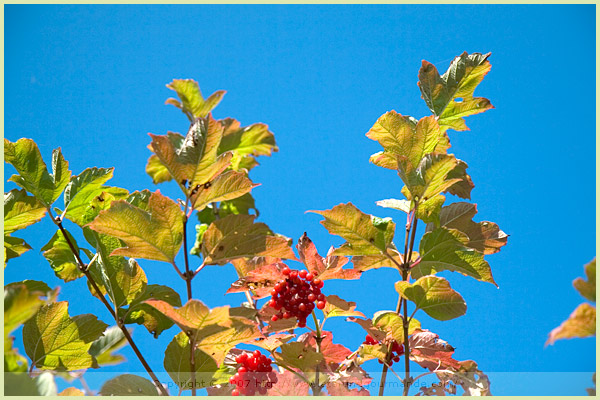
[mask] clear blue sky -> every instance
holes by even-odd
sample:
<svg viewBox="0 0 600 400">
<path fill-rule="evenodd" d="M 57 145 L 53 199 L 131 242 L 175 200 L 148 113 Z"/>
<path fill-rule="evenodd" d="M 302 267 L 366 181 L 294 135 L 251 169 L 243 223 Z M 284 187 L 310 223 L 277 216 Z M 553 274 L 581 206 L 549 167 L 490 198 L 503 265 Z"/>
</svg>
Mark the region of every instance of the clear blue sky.
<svg viewBox="0 0 600 400">
<path fill-rule="evenodd" d="M 75 174 L 90 166 L 117 167 L 111 184 L 129 189 L 157 188 L 145 173 L 148 133 L 185 132 L 188 122 L 183 114 L 163 102 L 173 94 L 164 86 L 174 78 L 196 78 L 205 95 L 222 88 L 229 92 L 214 113 L 216 118 L 234 117 L 246 125 L 264 121 L 275 134 L 280 150 L 251 172 L 252 180 L 263 184 L 253 191 L 262 219 L 275 231 L 297 240 L 306 230 L 322 254 L 343 240 L 329 235 L 309 209 L 327 209 L 349 200 L 365 212 L 393 218 L 402 226 L 404 214 L 375 206 L 375 200 L 400 196 L 401 181 L 393 172 L 368 164 L 369 156 L 381 148 L 364 135 L 380 115 L 391 109 L 417 117 L 429 114 L 415 82 L 422 58 L 444 71 L 453 57 L 463 52 L 491 52 L 492 69 L 475 94 L 490 98 L 496 109 L 468 118 L 469 132 L 451 132 L 452 152 L 467 162 L 474 182 L 472 201 L 478 204 L 478 220 L 496 221 L 510 236 L 508 246 L 488 259 L 500 289 L 457 274 L 444 274 L 468 302 L 467 316 L 441 323 L 421 315 L 421 323 L 457 348 L 455 359 L 475 359 L 492 380 L 492 394 L 581 395 L 591 383 L 591 371 L 595 370 L 595 339 L 568 340 L 543 348 L 548 332 L 563 321 L 582 300 L 570 284 L 595 255 L 596 232 L 595 117 L 595 6 L 409 6 L 5 6 L 5 136 L 13 141 L 23 136 L 35 139 L 47 161 L 53 148 L 60 146 Z M 5 283 L 33 277 L 63 287 L 61 299 L 70 301 L 70 314 L 95 313 L 108 324 L 111 317 L 89 294 L 82 279 L 65 285 L 55 277 L 39 251 L 54 232 L 48 219 L 20 233 L 35 249 L 10 262 L 5 272 Z M 392 284 L 398 277 L 395 271 L 386 269 L 366 272 L 360 281 L 328 281 L 324 290 L 352 301 L 368 316 L 381 309 L 394 309 L 397 297 Z M 231 266 L 206 268 L 194 282 L 194 294 L 211 307 L 244 301 L 241 295 L 223 295 L 236 274 Z M 163 351 L 177 330 L 176 326 L 155 340 L 141 327 L 136 327 L 134 336 L 155 370 L 161 370 Z M 185 286 L 168 265 L 141 260 L 150 282 L 171 285 L 185 295 Z M 336 334 L 334 341 L 355 349 L 365 335 L 357 325 L 339 320 L 327 322 Z M 117 372 L 130 371 L 146 376 L 130 348 L 125 349 L 128 362 L 89 379 L 93 387 Z M 181 196 L 173 183 L 159 185 L 160 191 L 176 198 Z M 366 364 L 374 379 L 379 379 L 378 364 Z M 14 172 L 6 166 L 5 180 Z M 396 241 L 404 240 L 399 228 Z"/>
</svg>

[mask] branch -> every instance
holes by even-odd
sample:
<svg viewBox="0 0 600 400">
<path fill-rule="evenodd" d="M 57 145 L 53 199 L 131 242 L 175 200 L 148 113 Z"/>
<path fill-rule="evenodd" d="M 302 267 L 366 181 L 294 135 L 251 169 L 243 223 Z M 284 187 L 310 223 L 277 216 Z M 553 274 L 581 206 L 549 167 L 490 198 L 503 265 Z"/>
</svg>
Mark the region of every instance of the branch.
<svg viewBox="0 0 600 400">
<path fill-rule="evenodd" d="M 316 329 L 316 337 L 315 337 L 317 348 L 317 353 L 321 353 L 321 344 L 322 340 L 320 324 L 313 309 L 312 314 Z M 312 386 L 313 396 L 321 396 L 321 386 L 319 383 L 319 376 L 320 372 L 317 364 L 315 374 L 315 382 Z"/>
<path fill-rule="evenodd" d="M 50 217 L 60 230 L 64 237 L 77 262 L 79 270 L 83 273 L 94 290 L 97 296 L 102 302 L 113 317 L 118 326 L 123 333 L 129 344 L 144 367 L 146 371 L 152 379 L 155 385 L 162 395 L 169 396 L 168 392 L 160 382 L 157 377 L 148 364 L 136 345 L 124 324 L 123 320 L 118 316 L 106 299 L 99 288 L 88 269 L 88 267 L 82 260 L 79 255 L 79 253 L 75 248 L 62 224 L 62 219 L 59 217 L 54 217 L 49 207 L 48 208 L 48 212 Z"/>
</svg>

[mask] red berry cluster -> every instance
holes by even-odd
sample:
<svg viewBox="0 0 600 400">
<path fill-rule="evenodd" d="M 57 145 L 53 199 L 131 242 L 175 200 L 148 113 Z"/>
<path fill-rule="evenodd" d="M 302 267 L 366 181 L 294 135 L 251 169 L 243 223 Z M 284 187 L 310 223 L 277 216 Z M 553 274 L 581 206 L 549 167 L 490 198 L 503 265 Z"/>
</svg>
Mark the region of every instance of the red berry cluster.
<svg viewBox="0 0 600 400">
<path fill-rule="evenodd" d="M 400 356 L 404 353 L 404 349 L 403 345 L 398 343 L 399 342 L 394 341 L 392 345 L 389 364 L 391 366 L 395 362 L 400 362 Z M 367 335 L 363 344 L 372 345 L 376 345 L 381 343 L 369 335 Z M 383 361 L 379 360 L 378 361 L 383 365 Z"/>
<path fill-rule="evenodd" d="M 298 327 L 306 327 L 306 318 L 314 309 L 316 300 L 316 308 L 321 309 L 325 308 L 325 295 L 320 292 L 324 284 L 322 280 L 315 278 L 313 274 L 303 270 L 299 271 L 284 267 L 281 272 L 288 278 L 277 283 L 271 292 L 272 298 L 269 305 L 279 312 L 271 318 L 273 322 L 279 319 L 288 319 L 294 317 L 298 318 Z"/>
<path fill-rule="evenodd" d="M 236 374 L 229 379 L 229 382 L 237 387 L 232 392 L 233 397 L 241 395 L 252 396 L 255 394 L 261 395 L 265 395 L 268 389 L 272 387 L 279 380 L 271 365 L 272 361 L 258 350 L 251 353 L 243 353 L 234 360 L 240 365 Z"/>
</svg>

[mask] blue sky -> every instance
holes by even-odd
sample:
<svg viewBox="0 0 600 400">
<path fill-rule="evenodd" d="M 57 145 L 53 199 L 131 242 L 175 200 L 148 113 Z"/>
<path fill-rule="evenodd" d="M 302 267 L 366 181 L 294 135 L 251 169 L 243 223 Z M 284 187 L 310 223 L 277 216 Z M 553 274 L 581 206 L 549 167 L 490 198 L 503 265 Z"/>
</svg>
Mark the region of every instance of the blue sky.
<svg viewBox="0 0 600 400">
<path fill-rule="evenodd" d="M 500 288 L 456 274 L 444 274 L 468 302 L 467 316 L 441 323 L 421 314 L 421 323 L 457 348 L 455 359 L 474 359 L 492 380 L 492 394 L 583 395 L 595 368 L 595 339 L 568 340 L 543 348 L 548 332 L 563 321 L 582 300 L 570 284 L 595 255 L 596 232 L 595 117 L 595 6 L 527 6 L 523 5 L 463 6 L 390 5 L 386 6 L 5 6 L 5 137 L 13 141 L 23 136 L 35 139 L 47 161 L 53 148 L 60 146 L 75 174 L 90 166 L 117 167 L 111 184 L 133 190 L 149 188 L 177 198 L 181 196 L 173 183 L 154 185 L 144 171 L 148 155 L 149 132 L 164 135 L 168 130 L 186 133 L 188 122 L 183 114 L 163 102 L 173 94 L 164 85 L 176 77 L 197 79 L 205 95 L 224 88 L 228 93 L 213 114 L 218 118 L 233 117 L 245 124 L 267 122 L 281 150 L 250 173 L 253 180 L 262 184 L 253 191 L 262 219 L 275 231 L 297 240 L 306 231 L 322 254 L 343 241 L 325 232 L 318 215 L 304 213 L 310 209 L 324 210 L 349 200 L 366 213 L 394 218 L 400 227 L 405 219 L 402 212 L 376 207 L 375 200 L 400 196 L 401 181 L 393 172 L 376 167 L 367 161 L 381 146 L 364 135 L 380 115 L 392 109 L 418 118 L 429 114 L 416 83 L 421 60 L 426 58 L 444 72 L 453 57 L 463 52 L 491 52 L 492 69 L 475 93 L 490 99 L 496 109 L 468 118 L 469 132 L 450 132 L 453 154 L 466 161 L 475 184 L 471 200 L 479 205 L 476 220 L 495 221 L 511 238 L 500 253 L 487 257 Z M 38 251 L 53 235 L 52 223 L 46 220 L 20 233 L 35 248 L 7 265 L 5 283 L 33 277 L 62 287 L 61 299 L 70 301 L 70 314 L 95 313 L 108 324 L 111 318 L 99 302 L 92 299 L 82 280 L 63 285 Z M 392 269 L 367 271 L 359 281 L 327 281 L 324 291 L 358 303 L 358 309 L 369 316 L 378 310 L 395 308 L 397 296 L 391 283 L 399 279 Z M 194 282 L 194 295 L 212 307 L 243 302 L 241 295 L 223 295 L 236 276 L 232 266 L 206 268 Z M 140 326 L 133 335 L 156 371 L 162 369 L 162 354 L 177 328 L 165 332 L 156 341 Z M 141 260 L 150 283 L 171 285 L 185 296 L 185 286 L 168 265 Z M 355 349 L 365 337 L 360 327 L 342 320 L 327 322 L 335 334 L 334 341 Z M 110 375 L 130 371 L 146 376 L 131 350 L 123 349 L 128 363 L 106 369 L 107 373 L 89 377 L 95 389 Z M 366 364 L 373 378 L 379 379 L 378 364 Z M 6 165 L 5 181 L 14 171 Z M 404 240 L 399 228 L 396 243 Z"/>
</svg>

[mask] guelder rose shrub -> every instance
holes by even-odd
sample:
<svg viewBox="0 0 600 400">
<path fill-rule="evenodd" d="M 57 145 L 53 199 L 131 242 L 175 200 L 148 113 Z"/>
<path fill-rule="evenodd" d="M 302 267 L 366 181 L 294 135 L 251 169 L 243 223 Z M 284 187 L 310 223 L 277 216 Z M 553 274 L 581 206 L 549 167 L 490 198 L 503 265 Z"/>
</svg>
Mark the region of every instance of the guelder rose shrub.
<svg viewBox="0 0 600 400">
<path fill-rule="evenodd" d="M 398 232 L 392 219 L 365 214 L 350 202 L 319 212 L 324 227 L 347 242 L 322 256 L 306 233 L 296 243 L 257 221 L 258 211 L 251 193 L 256 184 L 248 177 L 259 156 L 269 156 L 278 150 L 274 136 L 262 122 L 246 126 L 232 118 L 217 120 L 210 114 L 226 93 L 220 90 L 205 99 L 194 80 L 175 80 L 166 86 L 178 95 L 165 101 L 181 110 L 189 120 L 188 133 L 149 134 L 151 155 L 145 168 L 155 184 L 170 182 L 181 190 L 182 200 L 175 201 L 156 190 L 131 191 L 108 184 L 115 169 L 91 167 L 74 176 L 59 147 L 52 152 L 49 168 L 33 139 L 4 140 L 4 158 L 17 172 L 8 181 L 19 187 L 5 193 L 4 218 L 5 264 L 32 248 L 14 233 L 48 217 L 56 225 L 56 232 L 41 232 L 49 241 L 40 250 L 57 277 L 65 282 L 61 292 L 68 292 L 72 281 L 84 279 L 91 295 L 106 307 L 104 315 L 72 315 L 57 289 L 35 279 L 5 284 L 5 394 L 55 394 L 54 377 L 81 377 L 86 370 L 122 363 L 118 349 L 130 345 L 148 376 L 120 375 L 105 382 L 99 389 L 101 395 L 168 395 L 167 387 L 179 387 L 179 393 L 195 395 L 203 388 L 210 395 L 368 395 L 367 386 L 383 395 L 390 372 L 402 380 L 404 394 L 434 395 L 463 393 L 473 395 L 490 395 L 490 382 L 475 361 L 453 359 L 454 348 L 417 319 L 425 315 L 443 322 L 466 314 L 466 302 L 438 272 L 448 270 L 496 286 L 486 256 L 497 252 L 507 243 L 507 235 L 493 222 L 475 222 L 476 205 L 462 200 L 446 204 L 449 195 L 468 200 L 474 187 L 465 162 L 450 153 L 449 130 L 466 131 L 465 117 L 494 108 L 488 99 L 474 96 L 474 91 L 490 69 L 489 54 L 463 54 L 455 58 L 442 76 L 433 64 L 424 61 L 418 73 L 421 94 L 432 114 L 418 119 L 391 110 L 378 118 L 366 136 L 383 147 L 369 159 L 374 165 L 395 171 L 404 184 L 398 199 L 379 200 L 376 204 L 407 214 Z M 381 304 L 382 310 L 367 318 L 347 294 L 327 294 L 327 280 L 359 280 L 364 272 L 386 267 L 397 270 L 399 277 L 394 286 L 398 294 L 397 304 Z M 192 280 L 202 280 L 202 269 L 226 265 L 239 275 L 227 293 L 243 292 L 248 300 L 240 305 L 226 305 L 210 309 L 192 292 Z M 134 334 L 159 336 L 175 324 L 179 330 L 164 351 L 164 369 L 174 382 L 161 382 L 144 358 L 152 349 L 138 348 L 130 326 L 144 326 Z M 364 328 L 365 340 L 360 346 L 342 344 L 323 326 L 329 318 L 345 318 L 349 325 Z M 148 281 L 143 269 L 144 259 L 164 262 L 165 273 L 176 273 L 185 282 L 186 292 Z M 417 378 L 434 374 L 440 382 L 428 387 L 410 387 Z M 12 332 L 22 325 L 23 356 L 13 344 Z M 363 367 L 365 362 L 382 371 L 375 382 Z M 188 233 L 195 225 L 196 243 L 188 242 Z M 59 394 L 84 394 L 71 386 Z M 425 234 L 417 241 L 418 223 L 425 227 Z M 86 395 L 97 393 L 86 387 Z"/>
</svg>

